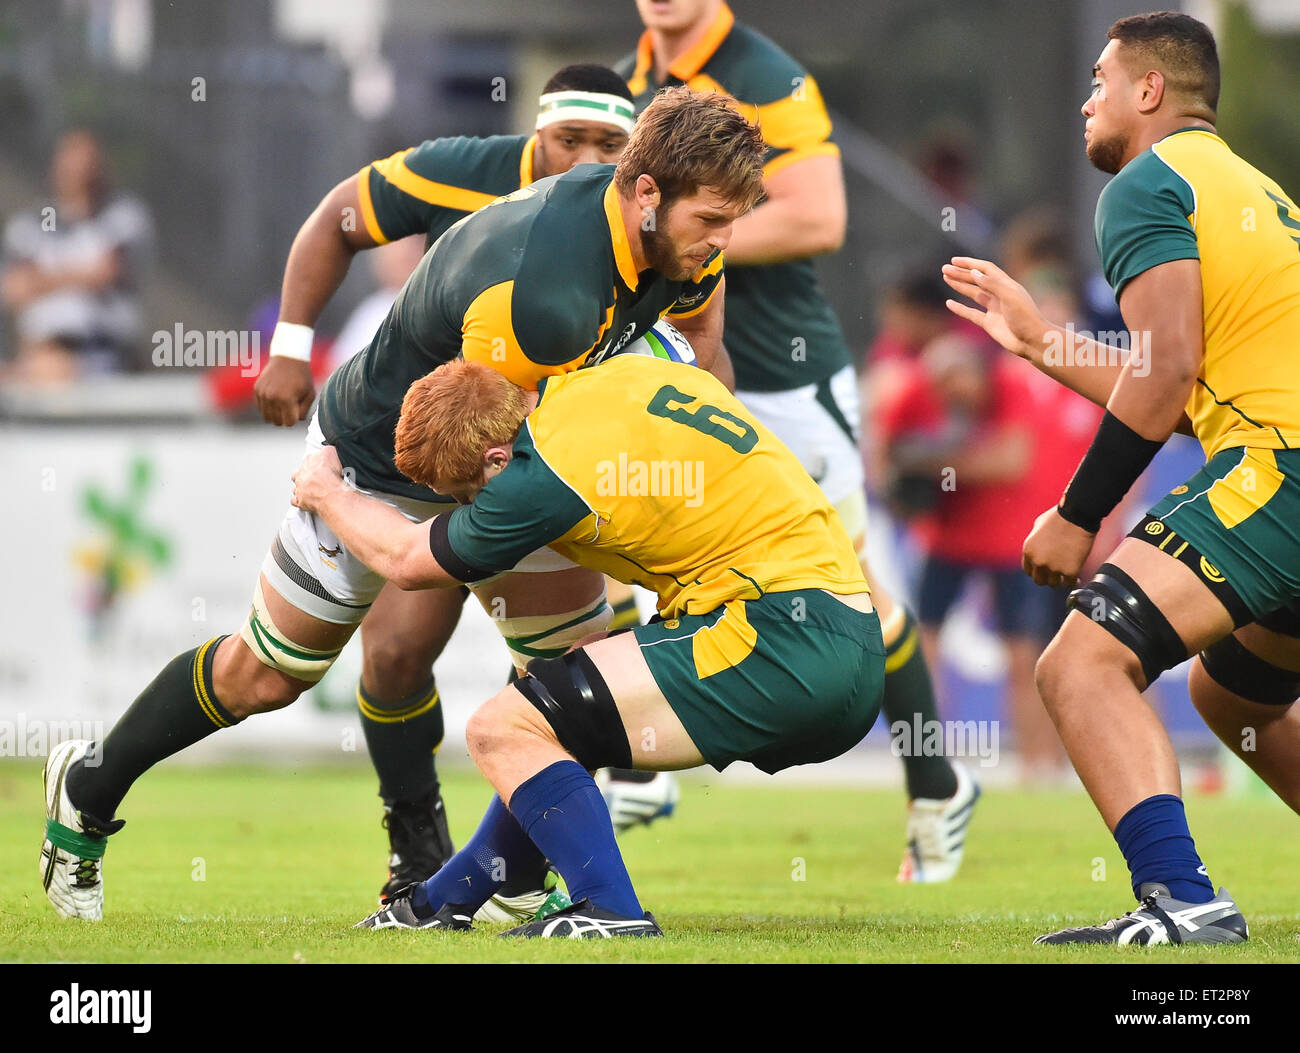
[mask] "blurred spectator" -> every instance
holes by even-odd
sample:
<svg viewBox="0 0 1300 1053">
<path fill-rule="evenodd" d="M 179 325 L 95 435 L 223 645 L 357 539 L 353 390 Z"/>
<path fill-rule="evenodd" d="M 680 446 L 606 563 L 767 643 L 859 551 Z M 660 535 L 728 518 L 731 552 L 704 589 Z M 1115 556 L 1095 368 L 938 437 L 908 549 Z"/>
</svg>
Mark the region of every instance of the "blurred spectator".
<svg viewBox="0 0 1300 1053">
<path fill-rule="evenodd" d="M 51 204 L 14 215 L 5 228 L 3 271 L 0 288 L 17 337 L 16 355 L 5 371 L 9 378 L 32 382 L 54 382 L 117 369 L 129 364 L 141 334 L 139 284 L 152 247 L 153 231 L 150 215 L 138 198 L 111 192 L 104 152 L 92 133 L 75 129 L 64 134 L 57 143 L 50 168 Z"/>
<path fill-rule="evenodd" d="M 884 493 L 892 477 L 884 453 L 885 441 L 880 433 L 878 408 L 897 404 L 900 390 L 904 389 L 921 398 L 926 386 L 917 383 L 916 366 L 924 348 L 940 336 L 954 332 L 967 334 L 974 340 L 984 340 L 983 331 L 951 314 L 944 305 L 952 292 L 942 280 L 937 263 L 905 273 L 885 289 L 880 308 L 880 327 L 876 338 L 867 350 L 859 380 L 864 459 L 868 483 L 875 492 Z M 931 407 L 933 416 L 939 414 L 937 407 Z"/>
<path fill-rule="evenodd" d="M 1008 658 L 1006 697 L 1026 780 L 1035 780 L 1056 769 L 1060 747 L 1034 684 L 1034 666 L 1042 648 L 1041 631 L 1051 594 L 1035 586 L 1021 568 L 1021 545 L 1036 516 L 1042 511 L 1042 488 L 1034 478 L 1036 431 L 1042 423 L 1021 363 L 982 341 L 954 331 L 932 339 L 876 413 L 895 511 L 908 518 L 923 556 L 918 605 L 923 645 L 931 662 L 938 662 L 938 634 L 971 579 L 983 579 L 991 586 L 996 626 Z"/>
</svg>

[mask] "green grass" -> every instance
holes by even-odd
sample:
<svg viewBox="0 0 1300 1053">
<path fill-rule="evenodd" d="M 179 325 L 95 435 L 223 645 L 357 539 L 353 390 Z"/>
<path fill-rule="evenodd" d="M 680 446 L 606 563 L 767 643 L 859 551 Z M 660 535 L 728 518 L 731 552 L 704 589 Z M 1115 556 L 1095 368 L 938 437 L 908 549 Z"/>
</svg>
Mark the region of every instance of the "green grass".
<svg viewBox="0 0 1300 1053">
<path fill-rule="evenodd" d="M 906 888 L 895 883 L 904 819 L 901 792 L 739 785 L 687 778 L 676 818 L 626 835 L 623 849 L 641 898 L 668 933 L 664 941 L 522 942 L 496 940 L 490 931 L 461 934 L 355 931 L 349 926 L 370 911 L 383 876 L 386 845 L 371 773 L 352 767 L 286 769 L 165 767 L 142 780 L 122 810 L 129 822 L 106 856 L 106 920 L 93 925 L 59 919 L 45 901 L 36 870 L 42 817 L 39 768 L 9 761 L 0 770 L 0 962 L 470 962 L 537 961 L 738 962 L 1272 962 L 1300 960 L 1300 842 L 1295 815 L 1270 800 L 1193 797 L 1188 805 L 1200 849 L 1216 881 L 1227 885 L 1246 911 L 1253 932 L 1249 944 L 1233 948 L 1071 949 L 1031 948 L 1033 936 L 1062 925 L 1103 920 L 1130 907 L 1126 868 L 1086 796 L 1066 793 L 986 793 L 978 808 L 962 873 L 951 885 Z M 470 834 L 489 794 L 475 773 L 446 774 L 444 792 L 457 843 Z"/>
</svg>

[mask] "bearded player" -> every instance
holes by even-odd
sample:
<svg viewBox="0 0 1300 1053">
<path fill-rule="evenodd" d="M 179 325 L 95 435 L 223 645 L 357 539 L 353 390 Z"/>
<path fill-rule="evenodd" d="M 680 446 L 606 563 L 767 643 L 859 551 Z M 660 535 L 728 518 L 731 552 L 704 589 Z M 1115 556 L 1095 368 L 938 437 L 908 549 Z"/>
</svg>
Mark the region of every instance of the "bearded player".
<svg viewBox="0 0 1300 1053">
<path fill-rule="evenodd" d="M 393 438 L 403 395 L 414 380 L 457 355 L 486 364 L 522 387 L 534 389 L 541 378 L 597 364 L 647 332 L 663 315 L 680 320 L 703 368 L 726 370 L 720 339 L 723 290 L 722 253 L 735 219 L 751 207 L 761 191 L 762 146 L 755 129 L 721 99 L 684 90 L 666 93 L 642 117 L 617 168 L 590 164 L 515 191 L 453 226 L 421 261 L 370 345 L 331 375 L 308 437 L 309 447 L 334 446 L 354 472 L 355 484 L 417 522 L 430 519 L 447 506 L 433 491 L 406 478 L 395 466 Z M 52 904 L 66 915 L 97 919 L 103 910 L 101 860 L 107 838 L 122 828 L 116 809 L 134 781 L 156 762 L 248 716 L 286 706 L 322 677 L 384 585 L 384 579 L 345 547 L 323 522 L 298 508 L 289 511 L 262 567 L 249 617 L 238 634 L 214 639 L 174 659 L 136 700 L 101 744 L 70 742 L 52 754 L 46 769 L 47 837 L 42 850 L 42 878 Z M 502 603 L 509 616 L 502 628 L 519 667 L 533 646 L 562 649 L 609 624 L 602 578 L 545 549 L 522 560 L 513 571 L 474 585 L 486 609 Z M 567 608 L 569 619 L 528 632 L 539 605 Z M 84 763 L 94 744 L 96 765 Z"/>
<path fill-rule="evenodd" d="M 355 253 L 410 236 L 424 235 L 427 247 L 463 216 L 539 178 L 560 174 L 581 163 L 612 163 L 621 154 L 634 122 L 630 93 L 614 72 L 596 64 L 561 68 L 544 86 L 533 134 L 484 138 L 454 137 L 428 141 L 370 164 L 335 187 L 320 203 L 295 237 L 283 278 L 280 320 L 271 341 L 270 358 L 254 386 L 260 410 L 269 423 L 291 426 L 306 418 L 315 397 L 310 360 L 314 323 L 345 277 Z M 358 710 L 369 753 L 377 773 L 390 845 L 387 880 L 380 893 L 381 904 L 393 890 L 431 875 L 454 850 L 436 776 L 435 753 L 443 740 L 444 718 L 432 668 L 458 624 L 465 593 L 406 593 L 391 586 L 383 588 L 362 621 L 362 673 L 357 688 Z M 493 903 L 518 914 L 544 908 L 542 877 L 520 873 Z M 545 630 L 548 612 L 539 611 L 532 632 Z"/>
</svg>

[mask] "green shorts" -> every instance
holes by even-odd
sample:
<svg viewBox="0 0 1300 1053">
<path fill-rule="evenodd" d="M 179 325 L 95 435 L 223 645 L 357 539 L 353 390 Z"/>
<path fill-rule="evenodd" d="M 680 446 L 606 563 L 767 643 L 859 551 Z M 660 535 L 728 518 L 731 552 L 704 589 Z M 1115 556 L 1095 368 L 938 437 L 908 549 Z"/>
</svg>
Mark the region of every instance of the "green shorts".
<svg viewBox="0 0 1300 1053">
<path fill-rule="evenodd" d="M 1253 621 L 1269 622 L 1275 614 L 1288 612 L 1300 606 L 1300 450 L 1275 450 L 1243 447 L 1222 450 L 1184 484 L 1175 488 L 1152 508 L 1131 534 L 1186 563 L 1229 609 L 1238 625 Z"/>
<path fill-rule="evenodd" d="M 652 623 L 632 630 L 657 684 L 705 760 L 719 771 L 735 760 L 746 760 L 769 774 L 797 764 L 817 763 L 841 755 L 865 737 L 879 712 L 884 676 L 884 647 L 877 614 L 861 614 L 819 589 L 767 594 L 758 600 L 732 602 L 711 612 Z"/>
</svg>

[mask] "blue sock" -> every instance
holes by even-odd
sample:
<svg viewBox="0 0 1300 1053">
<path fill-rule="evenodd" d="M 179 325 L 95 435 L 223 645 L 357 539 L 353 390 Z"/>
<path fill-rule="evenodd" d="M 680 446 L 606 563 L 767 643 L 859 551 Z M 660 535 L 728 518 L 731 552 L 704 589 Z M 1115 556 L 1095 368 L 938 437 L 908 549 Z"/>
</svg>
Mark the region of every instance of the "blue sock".
<svg viewBox="0 0 1300 1053">
<path fill-rule="evenodd" d="M 1135 896 L 1144 883 L 1156 882 L 1166 886 L 1175 899 L 1193 903 L 1210 902 L 1215 894 L 1205 867 L 1198 855 L 1187 824 L 1183 802 L 1177 796 L 1162 794 L 1143 800 L 1123 816 L 1115 828 L 1114 837 L 1129 866 Z"/>
<path fill-rule="evenodd" d="M 608 809 L 590 774 L 579 764 L 569 760 L 554 763 L 520 785 L 513 794 L 510 809 L 535 845 L 546 855 L 564 879 L 571 899 L 576 903 L 584 897 L 596 905 L 622 916 L 640 919 L 644 916 L 617 846 Z"/>
<path fill-rule="evenodd" d="M 412 894 L 412 903 L 419 917 L 429 917 L 449 902 L 473 911 L 488 901 L 506 882 L 509 877 L 525 868 L 545 870 L 545 860 L 499 797 L 494 796 L 478 828 L 464 847 L 450 858 L 437 873 L 416 887 Z"/>
</svg>

